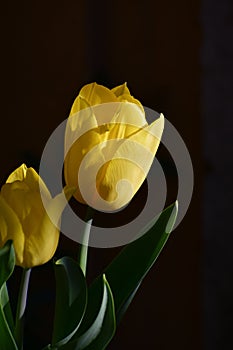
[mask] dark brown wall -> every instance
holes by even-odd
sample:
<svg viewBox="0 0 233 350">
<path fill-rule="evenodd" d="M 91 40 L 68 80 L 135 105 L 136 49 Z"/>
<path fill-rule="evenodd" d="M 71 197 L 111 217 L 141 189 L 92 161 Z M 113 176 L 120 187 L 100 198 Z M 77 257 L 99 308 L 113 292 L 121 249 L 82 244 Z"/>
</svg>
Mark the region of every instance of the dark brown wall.
<svg viewBox="0 0 233 350">
<path fill-rule="evenodd" d="M 175 231 L 155 266 L 149 274 L 128 311 L 109 349 L 165 349 L 194 350 L 201 349 L 201 271 L 200 267 L 201 239 L 200 213 L 201 179 L 200 122 L 200 77 L 199 54 L 200 40 L 199 1 L 172 0 L 154 1 L 100 2 L 90 1 L 60 1 L 38 2 L 24 1 L 6 6 L 2 14 L 4 21 L 3 34 L 5 38 L 3 44 L 2 86 L 3 90 L 0 147 L 0 178 L 2 183 L 8 173 L 23 161 L 31 165 L 37 166 L 46 140 L 57 125 L 67 117 L 72 102 L 82 85 L 91 81 L 107 84 L 111 87 L 126 81 L 135 97 L 139 98 L 144 105 L 164 113 L 181 134 L 189 149 L 193 161 L 195 174 L 195 186 L 193 199 L 186 217 Z M 112 250 L 92 250 L 90 266 L 93 274 L 116 253 Z M 45 342 L 47 326 L 42 327 L 39 337 Z M 66 241 L 63 250 L 67 253 L 74 248 Z"/>
<path fill-rule="evenodd" d="M 233 120 L 232 116 L 233 104 L 233 24 L 233 2 L 229 0 L 218 1 L 202 0 L 202 18 L 203 33 L 202 62 L 203 71 L 202 80 L 203 120 L 204 150 L 206 166 L 204 201 L 204 235 L 205 243 L 204 247 L 205 255 L 204 265 L 205 297 L 205 350 L 223 350 L 233 348 L 233 340 L 232 336 L 233 330 L 233 256 L 232 252 L 233 238 L 231 225 L 233 189 L 232 181 L 233 175 L 233 159 L 232 155 L 233 145 L 232 133 L 233 129 Z"/>
</svg>

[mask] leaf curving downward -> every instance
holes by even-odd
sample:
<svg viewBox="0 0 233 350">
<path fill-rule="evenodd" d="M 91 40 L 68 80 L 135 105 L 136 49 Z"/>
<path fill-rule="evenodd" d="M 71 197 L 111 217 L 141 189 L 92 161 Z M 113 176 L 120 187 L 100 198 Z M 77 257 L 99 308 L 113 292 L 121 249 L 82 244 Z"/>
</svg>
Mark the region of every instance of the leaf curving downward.
<svg viewBox="0 0 233 350">
<path fill-rule="evenodd" d="M 115 321 L 114 303 L 111 290 L 105 276 L 101 276 L 102 283 L 103 284 L 99 286 L 103 288 L 96 289 L 94 294 L 90 290 L 88 301 L 87 309 L 82 323 L 78 331 L 68 344 L 61 348 L 63 350 L 104 350 L 114 335 L 116 326 Z"/>
<path fill-rule="evenodd" d="M 56 298 L 55 315 L 53 335 L 51 348 L 57 348 L 68 342 L 79 327 L 83 318 L 86 307 L 87 297 L 87 290 L 85 278 L 81 269 L 76 261 L 69 257 L 63 257 L 54 264 L 56 280 Z"/>
</svg>

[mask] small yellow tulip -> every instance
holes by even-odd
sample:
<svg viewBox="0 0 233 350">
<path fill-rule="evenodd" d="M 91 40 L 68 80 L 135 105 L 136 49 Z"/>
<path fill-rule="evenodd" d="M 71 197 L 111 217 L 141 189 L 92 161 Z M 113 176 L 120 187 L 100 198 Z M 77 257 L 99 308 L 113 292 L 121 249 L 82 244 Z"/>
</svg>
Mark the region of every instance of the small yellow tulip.
<svg viewBox="0 0 233 350">
<path fill-rule="evenodd" d="M 146 120 L 144 109 L 140 102 L 131 95 L 126 84 L 115 87 L 111 90 L 94 82 L 83 87 L 74 102 L 67 122 L 65 138 L 65 150 L 64 173 L 66 184 L 77 188 L 74 196 L 80 203 L 85 203 L 98 210 L 113 211 L 120 209 L 129 202 L 141 186 L 147 175 L 159 145 L 164 126 L 164 119 L 163 114 L 149 126 Z"/>
<path fill-rule="evenodd" d="M 24 163 L 12 173 L 8 178 L 5 184 L 2 186 L 0 194 L 0 248 L 4 245 L 7 240 L 13 240 L 16 257 L 16 264 L 25 268 L 29 268 L 35 266 L 43 264 L 52 258 L 58 245 L 60 216 L 67 202 L 64 200 L 64 196 L 60 194 L 52 199 L 50 193 L 42 180 L 33 168 L 27 168 Z M 41 197 L 42 196 L 47 209 L 50 213 L 54 213 L 52 221 L 57 223 L 57 227 L 52 223 L 43 205 Z M 64 190 L 65 198 L 70 198 L 73 192 L 67 186 Z"/>
</svg>

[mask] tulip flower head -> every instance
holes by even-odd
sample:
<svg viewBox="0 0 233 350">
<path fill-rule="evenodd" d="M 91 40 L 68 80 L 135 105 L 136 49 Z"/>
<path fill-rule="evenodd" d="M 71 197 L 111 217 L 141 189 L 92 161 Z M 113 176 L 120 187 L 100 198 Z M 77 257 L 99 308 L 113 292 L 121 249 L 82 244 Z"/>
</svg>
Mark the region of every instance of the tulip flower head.
<svg viewBox="0 0 233 350">
<path fill-rule="evenodd" d="M 60 217 L 66 203 L 61 195 L 52 198 L 48 189 L 42 180 L 33 168 L 28 168 L 24 163 L 12 173 L 8 178 L 5 184 L 2 186 L 0 194 L 0 248 L 4 245 L 7 240 L 13 240 L 16 257 L 16 264 L 23 267 L 28 268 L 46 263 L 53 256 L 58 244 L 59 234 L 59 225 Z M 53 217 L 53 224 L 51 221 L 44 207 L 41 196 L 47 204 L 50 211 L 56 213 Z M 72 194 L 69 188 L 65 188 L 66 196 L 69 198 Z M 57 225 L 53 225 L 56 218 Z"/>
<path fill-rule="evenodd" d="M 67 123 L 65 139 L 65 151 L 64 174 L 67 185 L 77 187 L 74 197 L 80 202 L 102 211 L 115 211 L 128 204 L 140 187 L 147 176 L 160 142 L 164 126 L 164 118 L 162 114 L 152 124 L 148 125 L 143 107 L 140 102 L 131 95 L 128 88 L 125 84 L 116 87 L 111 90 L 95 83 L 91 83 L 83 87 L 74 102 Z"/>
</svg>

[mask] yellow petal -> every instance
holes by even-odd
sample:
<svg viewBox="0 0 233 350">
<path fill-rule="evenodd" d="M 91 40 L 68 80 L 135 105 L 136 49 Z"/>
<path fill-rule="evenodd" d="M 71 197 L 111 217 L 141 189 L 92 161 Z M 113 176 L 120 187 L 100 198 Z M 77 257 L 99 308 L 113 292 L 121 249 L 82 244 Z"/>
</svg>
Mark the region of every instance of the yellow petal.
<svg viewBox="0 0 233 350">
<path fill-rule="evenodd" d="M 131 95 L 126 83 L 123 84 L 118 86 L 112 89 L 112 90 L 117 98 L 119 102 L 130 102 L 135 104 L 139 106 L 142 112 L 144 109 L 142 105 L 139 100 L 136 99 Z"/>
<path fill-rule="evenodd" d="M 82 110 L 87 108 L 90 107 L 89 103 L 83 98 L 78 95 L 74 101 L 72 107 L 71 106 L 70 116 L 71 116 Z"/>
<path fill-rule="evenodd" d="M 48 199 L 51 199 L 51 195 L 47 187 L 42 179 L 34 169 L 30 167 L 30 168 L 27 169 L 26 175 L 25 182 L 28 186 L 30 190 L 35 191 L 40 191 L 43 196 Z"/>
<path fill-rule="evenodd" d="M 118 96 L 118 101 L 121 102 L 130 102 L 136 104 L 141 110 L 142 111 L 144 112 L 144 109 L 142 105 L 139 100 L 135 99 L 133 96 L 126 94 L 121 95 L 119 98 Z"/>
<path fill-rule="evenodd" d="M 27 237 L 27 248 L 26 253 L 24 259 L 24 263 L 27 267 L 39 265 L 43 264 L 50 260 L 53 256 L 57 248 L 58 242 L 59 241 L 60 227 L 61 216 L 64 209 L 75 190 L 75 188 L 71 188 L 67 186 L 64 189 L 64 191 L 51 200 L 46 206 L 46 210 L 41 220 L 38 220 L 38 224 L 34 233 Z"/>
<path fill-rule="evenodd" d="M 153 155 L 151 152 L 138 142 L 125 139 L 127 140 L 109 140 L 105 143 L 105 147 L 101 150 L 99 145 L 92 149 L 83 160 L 79 170 L 79 184 L 83 197 L 90 206 L 98 210 L 110 211 L 119 209 L 128 203 L 136 192 L 147 175 L 148 169 L 153 160 Z M 100 155 L 104 156 L 103 161 L 100 156 Z"/>
<path fill-rule="evenodd" d="M 46 210 L 44 208 L 38 212 L 36 207 L 33 208 L 29 217 L 25 220 L 24 224 L 28 231 L 28 233 L 25 237 L 25 247 L 24 252 L 23 263 L 24 267 L 31 267 L 43 264 L 50 260 L 53 256 L 56 250 L 58 244 L 60 231 L 60 222 L 62 213 L 68 201 L 71 197 L 75 190 L 75 188 L 71 188 L 67 186 L 64 188 L 64 192 L 58 195 L 47 203 Z"/>
<path fill-rule="evenodd" d="M 66 157 L 64 165 L 64 171 L 66 183 L 71 186 L 79 186 L 74 196 L 80 203 L 87 203 L 83 197 L 82 192 L 86 193 L 88 199 L 95 198 L 93 186 L 95 182 L 95 174 L 97 168 L 103 166 L 99 172 L 97 178 L 97 187 L 101 196 L 105 199 L 111 200 L 116 197 L 116 190 L 114 190 L 116 183 L 114 174 L 112 179 L 110 174 L 115 173 L 117 178 L 121 177 L 125 164 L 125 160 L 122 165 L 118 170 L 118 162 L 111 163 L 107 163 L 109 159 L 118 158 L 128 158 L 132 160 L 132 154 L 135 162 L 140 162 L 141 166 L 133 171 L 130 163 L 128 173 L 132 172 L 132 176 L 137 178 L 133 187 L 133 195 L 137 191 L 149 170 L 155 153 L 159 144 L 159 140 L 155 138 L 153 134 L 148 131 L 159 123 L 155 122 L 152 126 L 147 126 L 143 128 L 138 128 L 145 120 L 139 108 L 133 104 L 129 104 L 131 109 L 139 114 L 139 119 L 135 118 L 137 126 L 120 123 L 107 125 L 100 127 L 95 130 L 90 131 L 81 137 L 77 141 L 71 148 Z M 133 112 L 131 120 L 129 118 L 130 115 L 125 108 L 125 114 L 120 117 L 119 120 L 130 120 L 133 124 Z M 129 198 L 127 196 L 120 202 L 119 200 L 112 206 L 125 205 L 125 201 Z M 85 155 L 89 157 L 85 161 L 80 174 L 80 166 L 84 160 Z M 82 189 L 79 188 L 80 184 L 78 176 L 85 180 L 82 183 Z M 119 144 L 118 139 L 122 139 L 124 144 Z M 104 144 L 108 140 L 112 140 L 111 144 Z M 131 144 L 128 143 L 126 138 L 130 139 Z M 143 146 L 136 148 L 138 143 Z M 91 153 L 95 146 L 99 146 Z M 147 155 L 145 149 L 149 150 Z M 126 177 L 132 178 L 126 174 Z M 104 180 L 105 176 L 106 171 L 106 179 Z M 142 176 L 142 170 L 144 175 Z M 101 185 L 102 180 L 104 181 Z"/>
<path fill-rule="evenodd" d="M 52 224 L 59 227 L 60 225 L 60 221 L 61 215 L 70 198 L 71 198 L 74 193 L 76 189 L 76 187 L 65 186 L 62 193 L 60 193 L 56 196 L 47 204 L 45 208 L 46 214 L 43 219 L 42 225 L 45 225 L 45 222 L 51 222 L 48 224 Z M 44 230 L 39 229 L 42 231 Z"/>
<path fill-rule="evenodd" d="M 80 190 L 78 186 L 78 175 L 80 164 L 82 163 L 83 159 L 90 150 L 95 146 L 101 143 L 101 135 L 98 128 L 87 132 L 78 139 L 72 146 L 68 152 L 65 158 L 64 165 L 64 175 L 66 184 L 72 187 L 77 187 L 77 190 L 74 196 L 80 203 L 85 203 L 81 195 Z M 91 161 L 95 162 L 95 158 Z"/>
<path fill-rule="evenodd" d="M 109 130 L 108 137 L 105 139 L 123 139 L 127 136 L 138 130 L 138 128 L 132 125 L 130 125 L 122 123 L 112 123 L 108 125 Z"/>
<path fill-rule="evenodd" d="M 2 186 L 1 193 L 2 196 L 10 207 L 11 207 L 18 217 L 20 221 L 24 220 L 26 216 L 30 213 L 31 209 L 31 205 L 32 204 L 27 201 L 27 193 L 29 193 L 29 190 L 28 185 L 21 181 L 15 181 L 17 182 L 10 183 L 6 183 L 6 184 Z"/>
<path fill-rule="evenodd" d="M 81 136 L 90 130 L 97 128 L 97 122 L 94 114 L 91 108 L 85 108 L 85 109 L 78 112 L 68 117 L 65 134 L 65 156 L 73 143 Z"/>
<path fill-rule="evenodd" d="M 24 164 L 22 164 L 22 165 L 12 172 L 9 176 L 6 182 L 7 183 L 11 183 L 18 180 L 19 181 L 23 181 L 26 176 L 27 170 L 27 166 Z"/>
<path fill-rule="evenodd" d="M 129 137 L 129 140 L 141 143 L 146 149 L 147 149 L 155 156 L 156 153 L 159 146 L 164 128 L 164 118 L 163 114 L 160 114 L 160 117 L 157 119 L 151 124 L 141 129 L 140 129 L 134 134 Z"/>
<path fill-rule="evenodd" d="M 100 195 L 105 201 L 109 202 L 109 207 L 111 210 L 115 210 L 119 209 L 124 206 L 130 201 L 141 185 L 145 178 L 145 174 L 143 170 L 133 162 L 127 159 L 114 159 L 108 162 L 101 168 L 99 173 L 97 177 L 97 188 Z M 99 182 L 99 177 L 102 178 Z"/>
<path fill-rule="evenodd" d="M 104 157 L 106 156 L 106 152 L 113 154 L 116 150 L 104 146 L 104 142 L 110 139 L 122 139 L 136 132 L 141 125 L 145 125 L 145 119 L 140 110 L 135 104 L 129 104 L 128 108 L 123 107 L 124 113 L 120 113 L 118 118 L 115 119 L 116 123 L 105 124 L 86 132 L 85 131 L 92 119 L 86 118 L 82 128 L 78 128 L 77 131 L 71 132 L 67 124 L 65 148 L 67 153 L 65 157 L 64 166 L 64 174 L 66 183 L 70 186 L 76 186 L 77 190 L 74 196 L 80 203 L 85 203 L 78 186 L 78 176 L 80 165 L 85 157 L 95 146 L 100 145 L 100 147 L 92 157 L 88 159 L 85 170 L 86 174 L 89 174 L 93 166 L 100 161 L 104 163 Z M 130 121 L 133 125 L 124 124 L 125 119 Z M 77 139 L 77 141 L 73 141 L 74 134 Z M 82 116 L 80 116 L 80 123 L 82 123 Z M 123 123 L 117 123 L 119 119 Z M 85 132 L 83 136 L 81 132 Z M 70 118 L 76 117 L 75 115 Z M 103 108 L 106 105 L 102 105 Z M 80 132 L 82 136 L 79 135 Z"/>
<path fill-rule="evenodd" d="M 143 127 L 147 125 L 144 112 L 137 105 L 133 103 L 126 102 L 124 103 L 108 103 L 100 105 L 93 107 L 93 113 L 95 114 L 97 122 L 99 126 L 98 132 L 101 134 L 101 142 L 102 142 L 108 139 L 119 138 L 125 138 L 137 131 L 138 129 Z"/>
<path fill-rule="evenodd" d="M 137 140 L 126 139 L 120 145 L 109 161 L 99 170 L 97 177 L 97 188 L 100 195 L 104 200 L 108 201 L 109 209 L 114 210 L 119 209 L 128 203 L 139 189 L 146 177 L 155 155 L 144 145 L 144 140 L 135 141 Z"/>
<path fill-rule="evenodd" d="M 92 106 L 110 102 L 117 102 L 117 99 L 115 95 L 112 91 L 105 87 L 96 83 L 92 83 L 86 85 L 81 89 L 72 106 L 71 110 L 70 115 L 75 115 L 73 114 L 77 113 L 82 110 Z"/>
<path fill-rule="evenodd" d="M 146 126 L 147 124 L 147 120 L 146 122 L 144 111 L 141 110 L 137 105 L 133 103 L 126 102 L 124 103 L 120 103 L 119 106 L 118 110 L 114 117 L 111 121 L 111 123 L 118 123 L 123 125 L 117 127 L 124 128 L 125 128 L 124 136 L 121 137 L 123 138 L 127 137 L 130 135 L 141 128 Z"/>
<path fill-rule="evenodd" d="M 48 198 L 51 198 L 51 196 L 47 188 L 47 187 L 36 171 L 32 168 L 27 168 L 26 164 L 22 164 L 22 165 L 10 174 L 6 182 L 8 184 L 13 184 L 14 182 L 14 190 L 17 186 L 17 188 L 26 189 L 25 185 L 30 189 L 35 191 L 39 191 L 39 182 L 40 184 L 40 191 L 43 192 L 43 195 Z M 18 185 L 16 184 L 18 181 Z"/>
<path fill-rule="evenodd" d="M 24 256 L 23 267 L 28 268 L 44 264 L 50 260 L 53 257 L 58 245 L 59 239 L 59 233 L 60 235 L 59 229 L 52 225 L 48 225 L 48 228 L 43 227 L 45 234 L 38 237 L 38 238 L 34 236 L 30 236 L 30 239 L 27 239 L 26 244 L 26 248 Z"/>
<path fill-rule="evenodd" d="M 130 95 L 130 92 L 127 86 L 127 85 L 126 81 L 125 83 L 116 87 L 115 87 L 111 90 L 115 95 L 116 97 L 120 97 L 122 95 L 126 94 Z"/>
<path fill-rule="evenodd" d="M 113 210 L 119 209 L 128 203 L 139 189 L 146 177 L 148 173 L 152 163 L 160 142 L 164 126 L 164 118 L 162 113 L 159 118 L 150 125 L 140 130 L 121 143 L 114 154 L 111 156 L 111 160 L 107 162 L 99 171 L 97 177 L 97 186 L 100 196 L 105 200 L 109 202 L 109 207 Z"/>
<path fill-rule="evenodd" d="M 37 229 L 39 224 L 44 217 L 45 211 L 41 198 L 41 194 L 39 191 L 38 181 L 39 177 L 34 171 L 29 171 L 29 178 L 25 181 L 16 181 L 12 183 L 8 183 L 2 186 L 1 193 L 2 196 L 9 206 L 14 212 L 20 222 L 25 238 L 25 249 L 24 253 L 27 257 L 28 241 L 29 237 L 37 235 Z M 44 200 L 47 201 L 51 200 L 50 193 L 49 196 L 44 196 Z M 32 181 L 31 175 L 33 176 L 35 175 L 37 180 L 36 182 Z M 25 260 L 25 256 L 23 256 L 23 261 Z M 28 184 L 32 186 L 29 188 Z M 20 263 L 23 264 L 24 262 Z"/>
<path fill-rule="evenodd" d="M 103 103 L 113 102 L 117 102 L 117 99 L 114 93 L 109 89 L 103 86 L 96 83 L 92 83 L 84 86 L 81 90 L 79 94 L 80 97 L 87 101 L 90 106 L 92 106 Z"/>
<path fill-rule="evenodd" d="M 6 242 L 6 241 L 10 239 L 13 240 L 14 247 L 16 256 L 16 264 L 22 266 L 23 262 L 24 247 L 25 243 L 25 239 L 21 224 L 17 216 L 14 212 L 9 206 L 1 195 L 0 196 L 0 247 L 2 247 Z"/>
<path fill-rule="evenodd" d="M 97 123 L 97 125 L 101 126 L 101 125 L 110 123 L 111 121 L 118 112 L 120 105 L 120 103 L 118 102 L 107 102 L 109 103 L 105 103 L 93 106 L 92 109 L 93 112 L 95 116 Z"/>
</svg>

